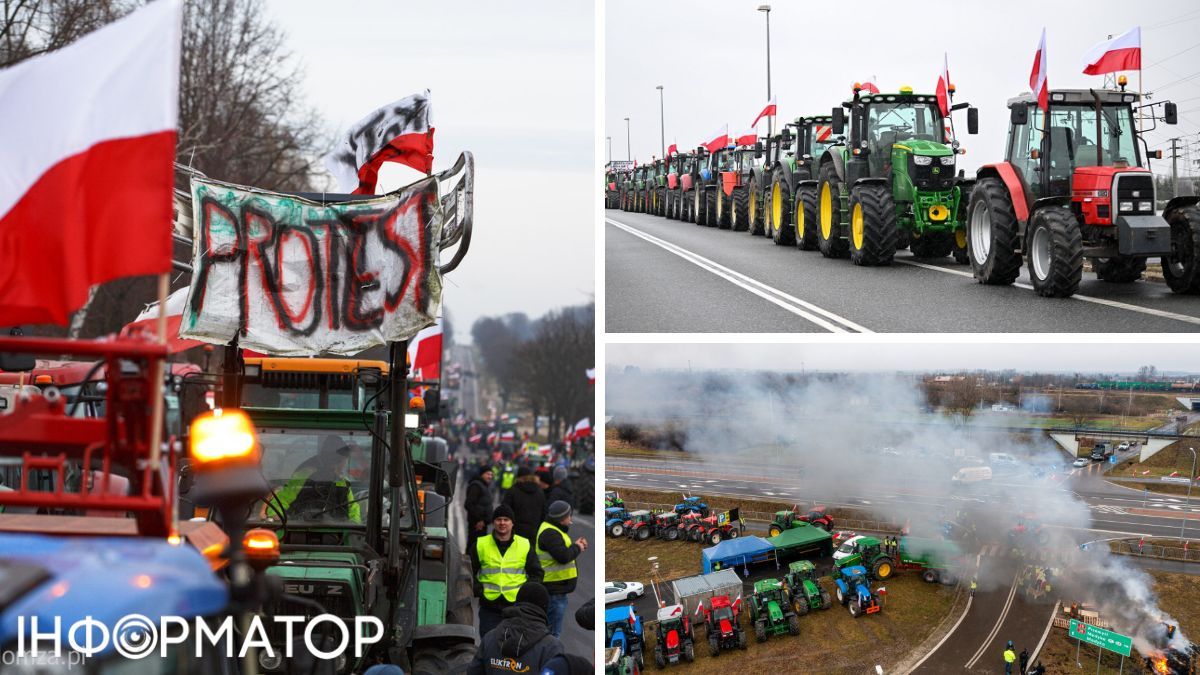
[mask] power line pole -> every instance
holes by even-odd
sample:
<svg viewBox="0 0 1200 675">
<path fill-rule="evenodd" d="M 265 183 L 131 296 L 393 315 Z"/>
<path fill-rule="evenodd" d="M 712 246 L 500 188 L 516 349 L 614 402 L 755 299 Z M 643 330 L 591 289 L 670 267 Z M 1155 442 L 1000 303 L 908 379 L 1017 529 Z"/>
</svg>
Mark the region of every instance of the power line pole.
<svg viewBox="0 0 1200 675">
<path fill-rule="evenodd" d="M 771 90 L 770 45 L 770 31 L 769 16 L 771 9 L 770 4 L 765 4 L 758 7 L 757 10 L 765 13 L 766 17 L 766 66 L 768 103 L 772 96 Z M 768 117 L 768 136 L 771 136 L 773 132 L 773 121 L 774 117 Z"/>
<path fill-rule="evenodd" d="M 631 155 L 630 134 L 630 118 L 625 116 L 624 120 L 627 125 L 627 161 L 632 159 Z"/>
<path fill-rule="evenodd" d="M 1170 139 L 1171 147 L 1172 173 L 1173 190 L 1172 197 L 1179 196 L 1179 188 L 1178 171 L 1177 167 L 1180 148 L 1178 144 L 1181 139 L 1177 137 Z"/>
<path fill-rule="evenodd" d="M 665 110 L 663 85 L 659 85 L 655 88 L 660 92 L 660 117 L 661 153 L 660 157 L 664 158 L 666 157 L 665 148 Z"/>
</svg>

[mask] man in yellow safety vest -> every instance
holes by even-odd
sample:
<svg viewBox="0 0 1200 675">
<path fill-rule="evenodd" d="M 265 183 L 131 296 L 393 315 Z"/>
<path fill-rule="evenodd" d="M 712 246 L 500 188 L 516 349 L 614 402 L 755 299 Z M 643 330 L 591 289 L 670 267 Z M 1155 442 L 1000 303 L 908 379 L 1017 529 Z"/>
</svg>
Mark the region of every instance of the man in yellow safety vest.
<svg viewBox="0 0 1200 675">
<path fill-rule="evenodd" d="M 479 602 L 479 614 L 478 627 L 480 636 L 484 636 L 501 622 L 503 610 L 515 602 L 519 588 L 528 581 L 542 582 L 543 572 L 531 541 L 514 533 L 512 508 L 502 504 L 492 513 L 493 531 L 489 534 L 478 538 L 469 553 L 476 575 L 474 590 Z"/>
<path fill-rule="evenodd" d="M 567 532 L 572 521 L 572 507 L 565 501 L 557 500 L 550 504 L 546 519 L 539 527 L 536 538 L 536 551 L 539 564 L 545 573 L 543 583 L 549 594 L 549 602 L 547 613 L 551 633 L 556 637 L 560 637 L 569 594 L 576 589 L 578 574 L 576 560 L 588 547 L 587 539 L 581 537 L 573 542 Z"/>
</svg>

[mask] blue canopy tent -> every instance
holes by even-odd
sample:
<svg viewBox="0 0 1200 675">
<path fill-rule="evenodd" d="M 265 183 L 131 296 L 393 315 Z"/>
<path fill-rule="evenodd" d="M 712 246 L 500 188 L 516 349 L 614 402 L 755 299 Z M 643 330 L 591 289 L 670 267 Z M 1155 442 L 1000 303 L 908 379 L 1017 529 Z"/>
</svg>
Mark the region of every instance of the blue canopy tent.
<svg viewBox="0 0 1200 675">
<path fill-rule="evenodd" d="M 776 547 L 765 539 L 755 536 L 747 536 L 734 539 L 726 540 L 715 546 L 709 547 L 702 551 L 702 570 L 704 574 L 740 565 L 746 566 L 750 564 L 769 561 L 776 561 Z"/>
</svg>

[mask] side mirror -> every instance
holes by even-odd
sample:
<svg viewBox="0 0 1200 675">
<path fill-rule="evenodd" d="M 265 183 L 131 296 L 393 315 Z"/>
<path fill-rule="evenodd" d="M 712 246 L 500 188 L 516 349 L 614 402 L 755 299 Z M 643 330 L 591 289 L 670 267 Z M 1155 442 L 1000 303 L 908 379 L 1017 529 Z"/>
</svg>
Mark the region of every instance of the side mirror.
<svg viewBox="0 0 1200 675">
<path fill-rule="evenodd" d="M 781 134 L 781 139 L 783 143 L 790 143 L 792 138 L 792 134 L 790 128 L 785 127 Z"/>
<path fill-rule="evenodd" d="M 6 353 L 0 352 L 0 371 L 7 371 L 11 372 L 24 371 L 32 371 L 36 366 L 36 355 L 24 353 Z M 13 337 L 23 336 L 24 334 L 20 327 L 13 327 L 9 329 L 0 329 L 0 336 L 5 335 Z"/>
<path fill-rule="evenodd" d="M 1177 124 L 1178 120 L 1177 105 L 1173 102 L 1166 102 L 1164 106 L 1164 121 L 1166 124 L 1173 125 Z"/>
<path fill-rule="evenodd" d="M 1010 108 L 1010 122 L 1014 125 L 1023 125 L 1028 123 L 1028 106 L 1021 104 L 1017 104 Z"/>
<path fill-rule="evenodd" d="M 840 135 L 844 133 L 845 121 L 845 116 L 843 107 L 839 106 L 832 109 L 832 123 L 831 121 L 832 133 L 835 135 Z"/>
<path fill-rule="evenodd" d="M 764 151 L 763 143 L 761 141 L 756 141 L 755 147 L 754 158 L 759 159 L 763 157 Z"/>
<path fill-rule="evenodd" d="M 974 107 L 970 107 L 967 111 L 967 121 L 968 133 L 973 135 L 978 133 L 978 109 Z"/>
</svg>

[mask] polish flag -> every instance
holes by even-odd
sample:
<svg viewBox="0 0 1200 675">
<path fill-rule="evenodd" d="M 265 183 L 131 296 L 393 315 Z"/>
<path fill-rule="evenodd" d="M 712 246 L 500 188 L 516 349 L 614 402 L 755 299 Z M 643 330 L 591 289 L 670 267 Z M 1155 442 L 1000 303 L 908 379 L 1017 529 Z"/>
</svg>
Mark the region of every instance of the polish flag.
<svg viewBox="0 0 1200 675">
<path fill-rule="evenodd" d="M 948 57 L 944 52 L 944 64 L 943 71 L 939 77 L 936 90 L 937 99 L 942 116 L 947 118 L 950 114 L 950 109 L 951 105 L 949 88 L 950 86 L 950 78 L 948 70 Z"/>
<path fill-rule="evenodd" d="M 200 341 L 179 337 L 181 320 L 188 293 L 188 287 L 184 287 L 170 294 L 167 298 L 165 304 L 167 345 L 169 352 L 175 353 L 206 344 Z M 121 336 L 126 336 L 141 332 L 147 332 L 156 337 L 157 333 L 157 323 L 159 315 L 159 303 L 155 302 L 146 307 L 137 317 L 134 321 L 124 326 L 120 332 Z"/>
<path fill-rule="evenodd" d="M 167 273 L 171 270 L 174 172 L 182 14 L 181 0 L 160 0 L 144 7 L 56 51 L 37 56 L 0 71 L 0 233 L 0 317 L 5 325 L 32 323 L 67 323 L 69 313 L 84 305 L 91 285 L 122 277 Z"/>
<path fill-rule="evenodd" d="M 355 194 L 375 194 L 379 168 L 386 162 L 394 162 L 406 165 L 423 173 L 429 173 L 432 169 L 434 128 L 430 124 L 429 90 L 412 95 L 379 108 L 353 126 L 335 150 L 325 157 L 324 164 L 337 180 L 341 190 Z"/>
<path fill-rule="evenodd" d="M 860 83 L 860 90 L 869 93 L 876 94 L 881 93 L 877 86 L 873 81 L 869 81 Z"/>
<path fill-rule="evenodd" d="M 577 423 L 574 427 L 572 435 L 572 440 L 584 438 L 591 435 L 591 428 L 589 418 L 585 417 Z"/>
<path fill-rule="evenodd" d="M 727 146 L 729 141 L 728 130 L 728 125 L 726 124 L 712 135 L 712 139 L 702 145 L 710 152 L 714 152 L 719 149 Z"/>
<path fill-rule="evenodd" d="M 1140 27 L 1136 27 L 1110 40 L 1101 42 L 1092 47 L 1085 56 L 1083 74 L 1098 75 L 1120 71 L 1141 69 Z"/>
<path fill-rule="evenodd" d="M 1029 84 L 1039 106 L 1043 111 L 1048 111 L 1048 92 L 1046 54 L 1046 32 L 1044 27 L 1041 38 L 1032 68 Z"/>
<path fill-rule="evenodd" d="M 586 373 L 589 383 L 594 384 L 595 382 L 595 368 L 586 369 Z"/>
<path fill-rule="evenodd" d="M 771 99 L 755 119 L 751 126 L 753 127 L 757 125 L 760 120 L 764 117 L 775 117 L 777 109 L 776 100 L 774 96 Z"/>
<path fill-rule="evenodd" d="M 408 356 L 410 363 L 410 377 L 415 380 L 422 381 L 439 381 L 443 347 L 443 333 L 442 326 L 439 322 L 434 325 L 421 330 L 408 344 Z"/>
<path fill-rule="evenodd" d="M 505 431 L 499 435 L 500 440 L 515 440 L 516 436 L 514 431 Z"/>
<path fill-rule="evenodd" d="M 468 442 L 473 444 L 478 443 L 482 441 L 482 434 L 477 434 L 472 435 L 468 437 Z"/>
<path fill-rule="evenodd" d="M 737 137 L 736 144 L 740 146 L 752 146 L 756 143 L 758 138 L 757 133 L 752 129 Z"/>
<path fill-rule="evenodd" d="M 672 145 L 668 147 L 667 152 L 667 156 L 669 157 L 673 155 L 678 154 L 677 143 L 673 143 Z"/>
</svg>

